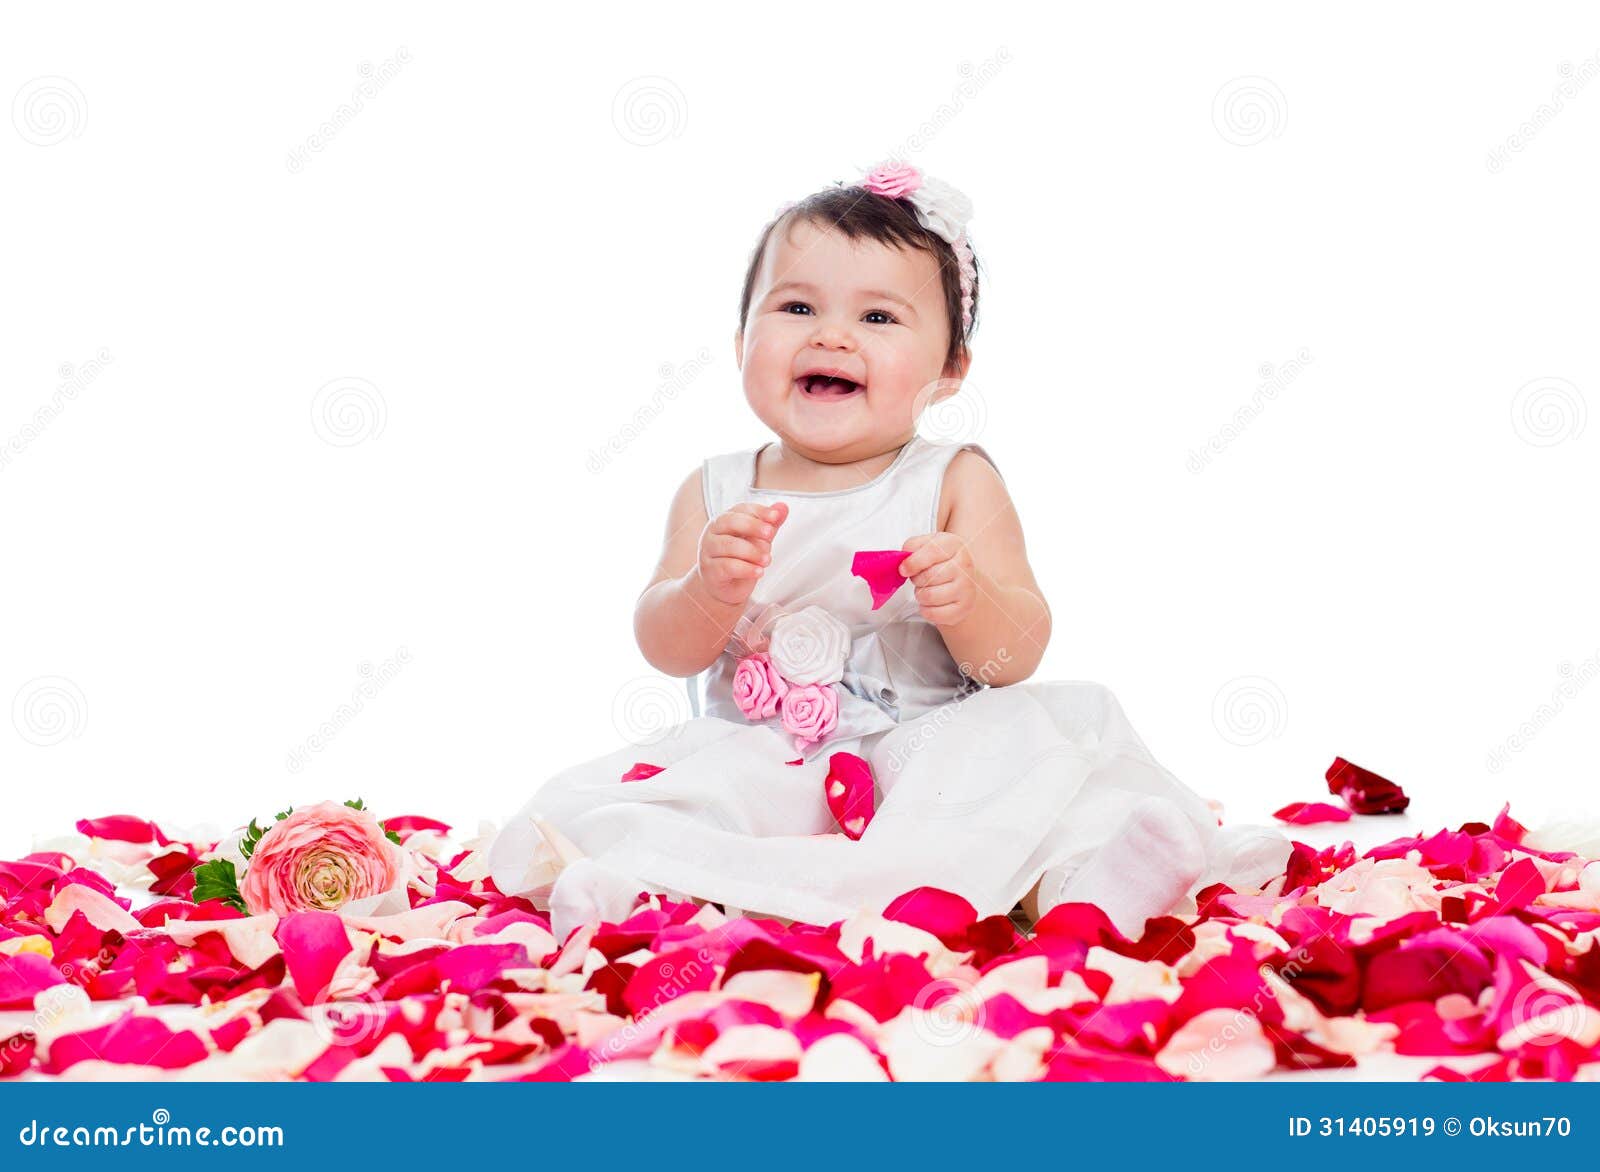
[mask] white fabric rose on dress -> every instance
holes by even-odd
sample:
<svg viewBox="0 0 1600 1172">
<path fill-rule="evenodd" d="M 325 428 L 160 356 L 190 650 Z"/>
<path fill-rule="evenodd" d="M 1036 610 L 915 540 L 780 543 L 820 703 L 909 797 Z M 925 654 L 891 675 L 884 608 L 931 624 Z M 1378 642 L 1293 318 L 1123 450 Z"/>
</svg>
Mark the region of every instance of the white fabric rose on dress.
<svg viewBox="0 0 1600 1172">
<path fill-rule="evenodd" d="M 961 238 L 973 213 L 973 203 L 964 193 L 942 180 L 924 176 L 918 188 L 906 197 L 917 209 L 925 226 L 953 246 Z"/>
<path fill-rule="evenodd" d="M 848 626 L 820 606 L 809 606 L 799 611 L 783 615 L 772 625 L 767 653 L 772 663 L 791 685 L 827 684 L 839 682 L 852 644 L 852 637 Z"/>
</svg>

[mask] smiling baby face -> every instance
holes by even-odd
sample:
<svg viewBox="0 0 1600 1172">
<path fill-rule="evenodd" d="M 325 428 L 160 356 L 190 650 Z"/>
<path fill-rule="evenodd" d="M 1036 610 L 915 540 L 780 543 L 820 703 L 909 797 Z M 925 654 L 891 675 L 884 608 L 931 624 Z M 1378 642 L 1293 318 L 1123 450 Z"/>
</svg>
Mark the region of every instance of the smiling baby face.
<svg viewBox="0 0 1600 1172">
<path fill-rule="evenodd" d="M 938 262 L 927 252 L 858 238 L 799 219 L 772 234 L 758 269 L 746 319 L 735 341 L 746 397 L 758 417 L 797 453 L 823 463 L 843 463 L 866 459 L 908 442 L 914 432 L 917 414 L 936 397 L 943 397 L 964 374 L 967 359 L 949 367 L 950 330 Z"/>
</svg>

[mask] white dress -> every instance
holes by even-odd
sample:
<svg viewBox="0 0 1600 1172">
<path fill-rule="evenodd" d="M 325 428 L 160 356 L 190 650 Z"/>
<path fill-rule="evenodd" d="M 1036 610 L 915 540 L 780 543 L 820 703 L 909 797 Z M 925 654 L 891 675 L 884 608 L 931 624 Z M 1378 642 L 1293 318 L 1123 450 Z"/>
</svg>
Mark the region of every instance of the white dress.
<svg viewBox="0 0 1600 1172">
<path fill-rule="evenodd" d="M 697 897 L 742 910 L 826 925 L 865 909 L 878 912 L 903 892 L 929 885 L 962 895 L 982 915 L 1007 914 L 1038 881 L 1040 913 L 1067 899 L 1084 899 L 1102 906 L 1121 929 L 1136 936 L 1146 915 L 1193 913 L 1195 892 L 1216 881 L 1257 888 L 1284 868 L 1290 840 L 1271 826 L 1220 826 L 1212 807 L 1155 762 L 1106 687 L 1078 681 L 985 686 L 983 665 L 958 665 L 919 610 L 909 581 L 874 612 L 867 583 L 850 572 L 855 550 L 899 550 L 909 537 L 936 530 L 940 489 L 947 464 L 963 446 L 990 458 L 977 444 L 938 445 L 914 437 L 885 471 L 861 487 L 813 493 L 752 487 L 759 448 L 712 457 L 704 463 L 705 508 L 712 518 L 741 501 L 786 502 L 790 511 L 773 540 L 772 557 L 726 650 L 692 685 L 702 713 L 658 736 L 568 769 L 547 780 L 489 845 L 489 867 L 496 884 L 507 894 L 529 894 L 542 841 L 531 820 L 541 817 L 589 857 L 561 872 L 548 896 L 558 935 L 588 918 L 618 919 L 641 889 Z M 819 605 L 849 626 L 853 641 L 839 691 L 838 726 L 830 736 L 800 752 L 776 719 L 749 722 L 731 699 L 735 664 L 777 615 Z M 829 755 L 841 750 L 867 759 L 876 785 L 876 814 L 857 842 L 840 833 L 823 794 Z M 621 775 L 640 762 L 665 768 L 645 780 L 622 782 Z"/>
</svg>

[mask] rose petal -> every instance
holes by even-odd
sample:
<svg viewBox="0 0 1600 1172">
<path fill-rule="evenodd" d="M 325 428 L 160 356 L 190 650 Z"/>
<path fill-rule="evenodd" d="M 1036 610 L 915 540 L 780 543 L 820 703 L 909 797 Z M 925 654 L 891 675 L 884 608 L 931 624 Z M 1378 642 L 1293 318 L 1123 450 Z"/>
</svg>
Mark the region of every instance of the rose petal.
<svg viewBox="0 0 1600 1172">
<path fill-rule="evenodd" d="M 42 1065 L 45 1073 L 58 1074 L 83 1061 L 95 1060 L 124 1065 L 141 1065 L 172 1069 L 188 1066 L 205 1058 L 209 1052 L 200 1037 L 191 1030 L 174 1031 L 156 1017 L 130 1012 L 107 1025 L 58 1037 L 50 1042 L 48 1060 Z"/>
<path fill-rule="evenodd" d="M 316 911 L 302 911 L 281 919 L 274 935 L 283 951 L 286 964 L 297 994 L 308 1004 L 319 998 L 328 987 L 340 962 L 352 949 L 344 921 L 335 913 Z"/>
<path fill-rule="evenodd" d="M 143 929 L 143 925 L 110 897 L 84 884 L 73 883 L 62 887 L 45 912 L 45 922 L 55 931 L 60 932 L 74 912 L 82 912 L 93 926 L 104 931 L 117 931 L 126 936 Z"/>
<path fill-rule="evenodd" d="M 847 837 L 858 840 L 873 817 L 875 792 L 874 781 L 869 764 L 862 758 L 849 752 L 838 752 L 830 755 L 828 772 L 824 781 L 826 802 L 830 811 Z"/>
<path fill-rule="evenodd" d="M 42 991 L 65 982 L 65 978 L 51 959 L 33 952 L 23 952 L 9 957 L 0 957 L 0 1009 L 24 1009 L 33 1007 L 35 996 Z"/>
<path fill-rule="evenodd" d="M 1543 875 L 1532 859 L 1524 857 L 1506 867 L 1494 889 L 1496 899 L 1504 910 L 1522 909 L 1547 890 Z"/>
<path fill-rule="evenodd" d="M 1409 805 L 1409 799 L 1398 785 L 1379 775 L 1356 765 L 1342 758 L 1335 758 L 1326 773 L 1329 792 L 1341 796 L 1354 813 L 1371 814 L 1400 812 Z"/>
<path fill-rule="evenodd" d="M 112 815 L 94 819 L 79 819 L 75 825 L 79 832 L 91 837 L 142 844 L 151 843 L 162 846 L 170 844 L 172 840 L 165 836 L 155 823 L 130 815 Z"/>
<path fill-rule="evenodd" d="M 1168 1040 L 1155 1060 L 1162 1069 L 1175 1076 L 1195 1081 L 1235 1081 L 1259 1077 L 1272 1071 L 1276 1065 L 1275 1052 L 1256 1018 L 1224 1007 L 1207 1010 L 1184 1023 Z"/>
<path fill-rule="evenodd" d="M 1273 817 L 1286 822 L 1299 825 L 1348 821 L 1351 816 L 1350 811 L 1327 803 L 1296 801 L 1288 804 L 1273 813 Z"/>
<path fill-rule="evenodd" d="M 851 573 L 865 580 L 869 587 L 872 599 L 872 610 L 878 610 L 907 580 L 899 571 L 900 564 L 909 556 L 911 551 L 897 550 L 874 551 L 864 550 L 855 553 L 852 560 Z"/>
</svg>

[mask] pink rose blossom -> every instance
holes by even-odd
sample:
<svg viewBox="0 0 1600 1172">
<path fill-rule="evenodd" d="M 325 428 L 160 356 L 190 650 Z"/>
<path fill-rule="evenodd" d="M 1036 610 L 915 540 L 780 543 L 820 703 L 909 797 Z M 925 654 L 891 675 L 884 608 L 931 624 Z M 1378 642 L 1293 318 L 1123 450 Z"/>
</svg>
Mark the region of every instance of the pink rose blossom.
<svg viewBox="0 0 1600 1172">
<path fill-rule="evenodd" d="M 793 735 L 796 749 L 802 751 L 810 744 L 821 740 L 832 732 L 837 725 L 838 709 L 838 694 L 831 685 L 811 684 L 791 687 L 783 701 L 781 711 L 783 728 Z"/>
<path fill-rule="evenodd" d="M 352 901 L 384 894 L 404 877 L 400 848 L 388 840 L 373 813 L 325 800 L 297 810 L 271 826 L 258 841 L 238 888 L 251 915 L 272 912 L 284 917 L 303 910 L 333 911 Z"/>
<path fill-rule="evenodd" d="M 737 665 L 732 685 L 733 700 L 748 720 L 757 721 L 768 719 L 776 714 L 790 687 L 765 653 L 757 653 L 741 659 Z"/>
<path fill-rule="evenodd" d="M 862 181 L 861 186 L 874 193 L 891 198 L 903 198 L 916 191 L 922 185 L 922 175 L 918 169 L 906 163 L 888 162 L 875 167 Z"/>
</svg>

